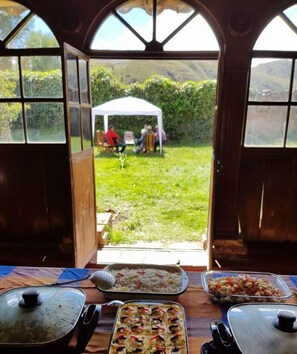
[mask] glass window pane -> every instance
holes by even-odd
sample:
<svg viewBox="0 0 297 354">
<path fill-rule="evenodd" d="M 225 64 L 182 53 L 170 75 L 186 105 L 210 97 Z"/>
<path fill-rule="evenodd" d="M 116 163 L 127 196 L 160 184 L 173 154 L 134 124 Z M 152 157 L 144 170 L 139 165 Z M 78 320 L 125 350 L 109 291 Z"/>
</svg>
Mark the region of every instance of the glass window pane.
<svg viewBox="0 0 297 354">
<path fill-rule="evenodd" d="M 290 80 L 291 71 L 292 65 L 292 60 L 287 59 L 277 60 L 269 58 L 261 59 L 261 63 L 259 65 L 258 59 L 253 59 L 252 63 L 250 80 L 249 97 L 249 101 L 288 101 L 289 96 Z"/>
<path fill-rule="evenodd" d="M 153 17 L 143 9 L 137 8 L 131 8 L 128 12 L 127 10 L 124 3 L 124 6 L 121 7 L 117 9 L 117 11 L 123 19 L 132 26 L 134 30 L 139 33 L 141 37 L 149 43 L 152 39 Z"/>
<path fill-rule="evenodd" d="M 72 153 L 76 152 L 81 151 L 81 131 L 80 118 L 79 111 L 78 107 L 70 107 L 70 125 L 71 145 L 71 149 Z"/>
<path fill-rule="evenodd" d="M 27 14 L 28 16 L 29 11 L 27 8 L 13 1 L 7 1 L 9 0 L 0 3 L 0 24 L 1 22 L 0 31 L 0 40 L 4 40 L 8 35 L 21 21 Z"/>
<path fill-rule="evenodd" d="M 287 139 L 286 146 L 289 147 L 297 147 L 297 107 L 291 107 L 290 114 L 290 116 L 288 128 Z"/>
<path fill-rule="evenodd" d="M 95 34 L 91 44 L 91 49 L 104 50 L 145 50 L 145 45 L 125 26 L 113 15 L 111 15 L 104 21 L 102 25 Z"/>
<path fill-rule="evenodd" d="M 68 100 L 71 102 L 79 102 L 78 81 L 77 62 L 76 57 L 72 56 L 69 52 L 67 55 L 67 72 L 68 92 Z"/>
<path fill-rule="evenodd" d="M 257 41 L 254 47 L 254 50 L 272 50 L 287 51 L 291 51 L 289 50 L 295 51 L 297 46 L 297 36 L 295 32 L 285 23 L 283 19 L 277 16 L 269 23 L 259 36 Z"/>
<path fill-rule="evenodd" d="M 49 56 L 50 55 L 46 56 L 25 56 L 21 58 L 21 60 L 22 70 L 46 72 L 52 70 L 60 70 L 61 73 L 61 58 L 62 57 L 53 55 Z"/>
<path fill-rule="evenodd" d="M 25 109 L 27 121 L 28 142 L 66 142 L 65 136 L 64 115 L 64 109 L 62 103 L 40 103 L 36 103 L 26 104 Z"/>
<path fill-rule="evenodd" d="M 280 147 L 284 146 L 284 138 L 286 118 L 287 111 L 287 107 L 271 106 L 249 106 L 248 108 L 245 137 L 244 145 L 250 147 Z"/>
<path fill-rule="evenodd" d="M 23 88 L 25 97 L 36 98 L 54 98 L 63 97 L 62 79 L 61 64 L 61 58 L 57 56 L 36 56 L 32 57 L 21 57 Z"/>
<path fill-rule="evenodd" d="M 22 108 L 21 103 L 0 103 L 0 141 L 3 143 L 7 143 L 24 142 L 24 134 L 23 125 Z"/>
<path fill-rule="evenodd" d="M 292 101 L 297 101 L 297 69 L 296 64 L 297 66 L 297 62 L 295 59 L 295 64 L 293 80 L 292 97 Z"/>
<path fill-rule="evenodd" d="M 185 2 L 178 0 L 172 0 L 165 2 L 157 2 L 156 34 L 156 40 L 161 42 L 165 39 L 187 18 L 194 12 L 193 8 Z M 126 2 L 117 9 L 117 12 L 149 43 L 153 38 L 153 1 L 138 1 L 132 0 Z"/>
<path fill-rule="evenodd" d="M 202 16 L 198 15 L 193 19 L 179 32 L 164 45 L 164 49 L 169 51 L 196 50 L 219 50 L 219 46 L 216 38 L 211 28 Z M 145 50 L 145 44 L 140 40 L 113 15 L 110 15 L 98 30 L 95 35 L 91 45 L 91 49 L 104 50 Z M 192 8 L 188 6 L 190 13 L 176 13 L 175 11 L 165 10 L 157 16 L 156 39 L 161 42 L 167 38 L 182 22 L 190 16 Z M 152 21 L 147 20 L 140 23 L 137 22 L 138 18 L 134 15 L 134 23 L 129 17 L 130 24 L 146 41 L 150 42 L 152 38 Z M 193 41 L 193 33 L 199 34 Z"/>
<path fill-rule="evenodd" d="M 55 37 L 50 29 L 42 19 L 35 15 L 31 19 L 12 40 L 7 44 L 7 48 L 13 49 L 32 48 L 58 48 L 59 45 Z"/>
<path fill-rule="evenodd" d="M 160 42 L 164 41 L 169 35 L 189 17 L 194 12 L 192 8 L 188 6 L 188 10 L 184 13 L 177 13 L 176 11 L 168 9 L 164 10 L 162 13 L 157 16 L 156 22 L 157 26 L 156 39 Z"/>
<path fill-rule="evenodd" d="M 1 57 L 0 60 L 0 98 L 11 98 L 20 97 L 19 74 L 19 68 L 18 61 L 17 57 Z"/>
<path fill-rule="evenodd" d="M 218 42 L 211 28 L 205 19 L 200 15 L 198 15 L 193 19 L 164 46 L 164 50 L 173 51 L 179 50 L 180 51 L 184 50 L 186 51 L 195 50 L 193 51 L 206 50 L 219 50 Z M 164 19 L 161 26 L 166 27 L 166 21 L 171 19 Z M 197 37 L 196 35 L 194 40 L 193 33 L 197 33 Z"/>
<path fill-rule="evenodd" d="M 79 68 L 80 82 L 81 100 L 82 103 L 89 103 L 89 98 L 88 83 L 87 66 L 87 62 L 84 60 L 80 59 L 79 62 Z"/>
<path fill-rule="evenodd" d="M 89 109 L 83 108 L 82 111 L 82 115 L 83 133 L 83 148 L 86 149 L 91 147 L 91 136 L 92 132 L 91 127 L 91 110 Z"/>
<path fill-rule="evenodd" d="M 297 26 L 297 5 L 294 5 L 290 7 L 284 11 L 283 11 L 285 15 L 289 18 L 292 23 L 294 23 L 295 26 Z"/>
</svg>

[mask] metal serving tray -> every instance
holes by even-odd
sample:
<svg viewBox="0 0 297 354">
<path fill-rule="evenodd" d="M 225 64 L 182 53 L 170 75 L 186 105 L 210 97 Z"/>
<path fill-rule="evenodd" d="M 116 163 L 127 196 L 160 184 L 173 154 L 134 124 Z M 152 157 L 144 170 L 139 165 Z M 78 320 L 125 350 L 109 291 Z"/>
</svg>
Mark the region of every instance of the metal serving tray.
<svg viewBox="0 0 297 354">
<path fill-rule="evenodd" d="M 213 301 L 222 302 L 231 302 L 235 303 L 250 302 L 284 302 L 291 296 L 291 292 L 287 285 L 281 277 L 275 274 L 266 272 L 255 272 L 233 271 L 204 271 L 201 275 L 201 280 L 203 288 L 205 291 Z M 252 295 L 232 293 L 216 293 L 212 292 L 209 288 L 209 281 L 212 279 L 219 279 L 225 277 L 239 277 L 242 276 L 247 276 L 257 280 L 261 279 L 267 281 L 274 287 L 278 289 L 279 294 L 267 295 Z"/>
<path fill-rule="evenodd" d="M 183 307 L 176 302 L 170 301 L 136 300 L 132 301 L 126 301 L 123 305 L 118 308 L 109 345 L 108 354 L 127 353 L 171 353 L 175 352 L 179 354 L 188 354 L 188 345 L 186 319 Z"/>
<path fill-rule="evenodd" d="M 140 269 L 144 271 L 149 269 L 158 270 L 163 270 L 172 273 L 176 273 L 180 280 L 180 288 L 176 291 L 172 292 L 168 291 L 168 286 L 161 287 L 152 291 L 141 289 L 132 290 L 128 288 L 120 288 L 104 289 L 97 286 L 98 290 L 102 291 L 106 299 L 113 299 L 128 300 L 132 299 L 167 300 L 176 300 L 178 296 L 185 292 L 188 287 L 189 283 L 188 275 L 184 270 L 177 266 L 171 265 L 138 264 L 117 264 L 119 263 L 106 266 L 103 270 L 114 274 L 118 272 L 123 269 L 131 270 L 131 271 Z M 142 274 L 139 274 L 139 277 L 134 278 L 133 282 L 142 281 Z M 154 279 L 151 279 L 151 284 L 154 285 Z"/>
</svg>

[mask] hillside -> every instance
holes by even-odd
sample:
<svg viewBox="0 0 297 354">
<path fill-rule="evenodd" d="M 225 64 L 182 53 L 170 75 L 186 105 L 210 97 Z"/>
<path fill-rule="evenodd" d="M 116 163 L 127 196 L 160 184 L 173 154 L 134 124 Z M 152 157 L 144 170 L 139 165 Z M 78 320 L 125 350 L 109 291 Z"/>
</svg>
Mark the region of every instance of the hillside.
<svg viewBox="0 0 297 354">
<path fill-rule="evenodd" d="M 271 62 L 260 64 L 252 70 L 252 79 L 251 83 L 252 87 L 251 88 L 258 91 L 266 90 L 277 91 L 288 91 L 289 87 L 289 80 L 291 72 L 291 64 L 288 60 L 284 59 L 283 60 L 279 60 Z"/>
<path fill-rule="evenodd" d="M 210 79 L 216 79 L 217 75 L 217 61 L 179 60 L 166 61 L 162 60 L 91 60 L 91 65 L 101 65 L 110 69 L 119 80 L 127 84 L 138 82 L 142 83 L 148 78 L 153 75 L 159 75 L 167 77 L 174 81 L 181 82 L 193 80 L 194 81 L 200 81 Z"/>
<path fill-rule="evenodd" d="M 167 77 L 174 81 L 181 82 L 190 81 L 194 81 L 198 82 L 204 80 L 217 78 L 217 61 L 203 60 L 173 60 L 171 61 L 165 60 L 95 60 L 91 59 L 91 65 L 101 65 L 110 69 L 119 80 L 127 84 L 138 82 L 142 83 L 148 78 L 153 75 L 159 75 Z M 288 79 L 291 68 L 287 60 L 277 60 L 277 61 L 261 64 L 253 69 L 252 90 L 260 90 L 283 91 L 288 89 Z"/>
</svg>

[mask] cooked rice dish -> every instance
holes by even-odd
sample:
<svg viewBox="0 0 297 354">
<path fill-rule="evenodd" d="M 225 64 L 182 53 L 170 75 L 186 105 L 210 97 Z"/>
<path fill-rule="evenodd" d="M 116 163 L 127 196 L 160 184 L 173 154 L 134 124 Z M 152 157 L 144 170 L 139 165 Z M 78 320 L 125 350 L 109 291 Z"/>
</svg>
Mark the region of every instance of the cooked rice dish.
<svg viewBox="0 0 297 354">
<path fill-rule="evenodd" d="M 177 271 L 153 268 L 130 268 L 126 267 L 121 269 L 110 269 L 109 271 L 116 279 L 115 285 L 109 289 L 111 291 L 128 292 L 162 293 L 166 293 L 173 294 L 180 292 L 182 288 L 182 282 L 181 273 Z"/>
</svg>

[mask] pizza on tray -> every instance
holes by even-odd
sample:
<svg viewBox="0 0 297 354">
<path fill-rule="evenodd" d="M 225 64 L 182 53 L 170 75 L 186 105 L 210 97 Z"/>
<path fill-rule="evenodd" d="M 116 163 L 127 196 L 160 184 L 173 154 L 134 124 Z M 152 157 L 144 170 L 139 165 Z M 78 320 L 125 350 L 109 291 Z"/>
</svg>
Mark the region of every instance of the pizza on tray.
<svg viewBox="0 0 297 354">
<path fill-rule="evenodd" d="M 187 354 L 187 348 L 186 326 L 184 313 L 182 307 L 176 303 L 152 303 L 130 302 L 123 305 L 118 311 L 114 325 L 114 329 L 110 343 L 109 354 L 117 353 L 124 354 L 140 353 L 149 354 L 168 354 L 172 353 L 177 354 Z"/>
</svg>

